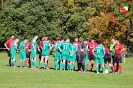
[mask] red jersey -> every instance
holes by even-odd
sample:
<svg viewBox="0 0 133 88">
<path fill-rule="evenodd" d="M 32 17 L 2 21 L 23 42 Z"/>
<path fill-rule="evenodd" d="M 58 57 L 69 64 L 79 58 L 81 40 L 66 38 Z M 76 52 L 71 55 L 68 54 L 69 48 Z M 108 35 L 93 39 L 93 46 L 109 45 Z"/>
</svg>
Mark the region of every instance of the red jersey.
<svg viewBox="0 0 133 88">
<path fill-rule="evenodd" d="M 54 40 L 54 44 L 58 43 L 57 42 L 57 40 Z"/>
<path fill-rule="evenodd" d="M 105 51 L 105 55 L 106 55 L 110 54 L 110 50 L 108 48 L 104 47 Z"/>
<path fill-rule="evenodd" d="M 41 48 L 43 44 L 43 41 L 40 41 L 38 44 L 39 48 Z"/>
<path fill-rule="evenodd" d="M 26 52 L 30 52 L 31 43 L 29 42 L 27 42 L 26 45 Z"/>
<path fill-rule="evenodd" d="M 10 39 L 5 42 L 5 43 L 9 49 L 11 49 L 12 43 L 16 40 L 12 39 Z"/>
<path fill-rule="evenodd" d="M 124 48 L 122 44 L 118 43 L 120 44 L 116 44 L 114 47 L 115 51 L 115 55 L 121 55 L 121 50 Z"/>
<path fill-rule="evenodd" d="M 72 42 L 72 44 L 76 44 L 77 46 L 77 51 L 80 47 L 80 42 Z"/>
<path fill-rule="evenodd" d="M 92 54 L 93 54 L 92 51 L 98 44 L 96 43 L 89 42 L 88 45 L 89 53 Z"/>
<path fill-rule="evenodd" d="M 53 43 L 51 42 L 49 42 L 52 47 Z"/>
</svg>

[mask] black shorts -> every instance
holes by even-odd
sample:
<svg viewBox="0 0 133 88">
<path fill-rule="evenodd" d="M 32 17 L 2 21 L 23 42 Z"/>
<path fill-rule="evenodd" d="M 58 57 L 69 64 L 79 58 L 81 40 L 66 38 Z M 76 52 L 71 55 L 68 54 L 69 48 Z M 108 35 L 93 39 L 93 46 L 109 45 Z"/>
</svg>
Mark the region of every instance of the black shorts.
<svg viewBox="0 0 133 88">
<path fill-rule="evenodd" d="M 105 55 L 104 58 L 104 62 L 105 64 L 108 63 L 106 62 L 111 63 L 111 55 Z"/>
<path fill-rule="evenodd" d="M 95 60 L 95 56 L 93 54 L 89 54 L 88 60 L 89 58 L 90 62 L 91 60 Z"/>
<path fill-rule="evenodd" d="M 30 52 L 26 52 L 26 58 L 30 58 Z"/>
<path fill-rule="evenodd" d="M 119 56 L 115 56 L 114 61 L 114 63 L 122 63 L 122 59 L 121 55 L 117 55 Z"/>
<path fill-rule="evenodd" d="M 10 57 L 11 56 L 10 51 L 11 50 L 7 50 L 8 57 Z"/>
</svg>

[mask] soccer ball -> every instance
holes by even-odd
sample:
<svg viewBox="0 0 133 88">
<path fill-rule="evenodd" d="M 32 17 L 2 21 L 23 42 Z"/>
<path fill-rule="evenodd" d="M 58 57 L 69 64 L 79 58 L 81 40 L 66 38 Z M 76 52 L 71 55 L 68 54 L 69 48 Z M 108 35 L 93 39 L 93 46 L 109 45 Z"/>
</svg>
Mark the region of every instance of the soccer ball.
<svg viewBox="0 0 133 88">
<path fill-rule="evenodd" d="M 107 70 L 105 70 L 105 73 L 108 74 L 110 72 Z"/>
</svg>

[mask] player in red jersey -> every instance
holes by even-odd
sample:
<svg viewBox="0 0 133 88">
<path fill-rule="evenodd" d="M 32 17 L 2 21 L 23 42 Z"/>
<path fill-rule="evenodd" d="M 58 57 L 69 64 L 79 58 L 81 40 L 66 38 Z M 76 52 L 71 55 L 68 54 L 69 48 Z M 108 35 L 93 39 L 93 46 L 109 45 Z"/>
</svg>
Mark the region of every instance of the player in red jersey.
<svg viewBox="0 0 133 88">
<path fill-rule="evenodd" d="M 55 45 L 59 38 L 58 34 L 55 39 L 53 44 Z"/>
<path fill-rule="evenodd" d="M 105 67 L 107 62 L 108 62 L 108 64 L 111 70 L 112 73 L 113 71 L 113 67 L 111 63 L 111 55 L 110 50 L 106 47 L 104 47 L 105 51 L 104 60 Z"/>
<path fill-rule="evenodd" d="M 80 55 L 80 45 L 79 38 L 77 37 L 75 37 L 74 42 L 71 43 L 77 45 L 76 58 L 77 62 L 77 66 L 78 66 L 78 62 Z"/>
<path fill-rule="evenodd" d="M 89 50 L 88 48 L 89 52 L 89 61 L 91 61 L 90 70 L 91 71 L 92 71 L 94 64 L 95 57 L 92 52 L 94 48 L 98 45 L 93 38 L 92 40 L 91 38 L 91 42 L 88 43 L 88 46 Z M 89 68 L 85 69 L 88 70 L 88 69 Z M 87 66 L 88 68 L 88 65 Z"/>
<path fill-rule="evenodd" d="M 14 40 L 14 35 L 12 34 L 10 38 L 10 39 L 7 40 L 4 44 L 5 48 L 6 47 L 8 55 L 9 60 L 9 64 L 11 67 L 11 60 L 10 55 L 10 51 L 12 44 L 13 43 L 15 39 Z"/>
<path fill-rule="evenodd" d="M 24 63 L 24 66 L 27 67 L 27 64 L 30 68 L 30 51 L 31 43 L 28 41 L 26 44 L 26 59 Z"/>
<path fill-rule="evenodd" d="M 39 56 L 39 60 L 42 60 L 41 59 L 42 49 L 41 49 L 43 42 L 45 38 L 46 37 L 42 37 L 41 41 L 39 41 L 38 46 Z M 41 61 L 39 61 L 39 62 L 40 62 Z"/>
<path fill-rule="evenodd" d="M 119 68 L 118 66 L 120 75 L 122 72 L 122 53 L 125 49 L 122 44 L 121 45 L 118 39 L 116 39 L 116 43 L 114 47 L 115 53 L 114 66 L 113 71 L 114 69 L 114 75 L 116 72 L 116 66 L 118 62 L 118 64 Z"/>
</svg>

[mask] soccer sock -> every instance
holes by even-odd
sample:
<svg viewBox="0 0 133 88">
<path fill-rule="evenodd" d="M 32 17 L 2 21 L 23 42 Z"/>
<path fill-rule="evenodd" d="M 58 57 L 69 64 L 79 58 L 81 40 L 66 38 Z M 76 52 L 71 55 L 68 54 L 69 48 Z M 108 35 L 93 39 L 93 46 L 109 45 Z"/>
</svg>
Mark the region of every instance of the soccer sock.
<svg viewBox="0 0 133 88">
<path fill-rule="evenodd" d="M 39 66 L 40 69 L 42 66 L 42 61 L 40 61 Z"/>
<path fill-rule="evenodd" d="M 65 63 L 63 63 L 63 68 L 65 71 Z"/>
<path fill-rule="evenodd" d="M 13 66 L 13 60 L 11 60 L 11 66 Z"/>
<path fill-rule="evenodd" d="M 91 64 L 90 69 L 91 71 L 93 69 L 93 65 L 95 64 Z"/>
<path fill-rule="evenodd" d="M 114 65 L 113 70 L 115 74 L 116 71 L 116 65 Z"/>
<path fill-rule="evenodd" d="M 72 68 L 72 70 L 74 70 L 74 66 L 75 67 L 73 63 Z"/>
<path fill-rule="evenodd" d="M 58 62 L 57 60 L 55 64 L 56 67 L 55 67 L 57 71 L 58 67 Z"/>
<path fill-rule="evenodd" d="M 31 62 L 31 68 L 35 67 L 33 65 L 34 63 L 32 59 Z"/>
<path fill-rule="evenodd" d="M 68 63 L 68 70 L 70 70 L 70 65 L 72 64 Z"/>
<path fill-rule="evenodd" d="M 99 66 L 96 66 L 96 72 L 99 72 Z"/>
<path fill-rule="evenodd" d="M 24 64 L 25 67 L 27 67 L 27 59 L 25 59 Z"/>
<path fill-rule="evenodd" d="M 20 68 L 22 68 L 22 60 L 21 58 L 20 64 Z"/>
<path fill-rule="evenodd" d="M 119 73 L 122 73 L 122 67 L 123 66 L 119 65 Z"/>
<path fill-rule="evenodd" d="M 105 66 L 102 66 L 102 70 L 104 74 L 105 72 Z"/>
<path fill-rule="evenodd" d="M 63 65 L 61 61 L 60 63 L 60 70 L 62 70 L 62 65 Z"/>
<path fill-rule="evenodd" d="M 46 68 L 47 63 L 44 63 L 44 68 Z"/>
</svg>

